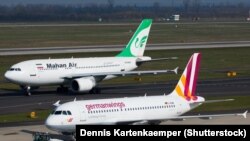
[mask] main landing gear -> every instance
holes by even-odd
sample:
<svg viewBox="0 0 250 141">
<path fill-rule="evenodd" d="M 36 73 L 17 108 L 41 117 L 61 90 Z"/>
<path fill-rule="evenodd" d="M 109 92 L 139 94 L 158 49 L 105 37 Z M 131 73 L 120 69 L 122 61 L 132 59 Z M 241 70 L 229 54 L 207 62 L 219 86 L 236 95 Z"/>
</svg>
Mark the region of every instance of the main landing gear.
<svg viewBox="0 0 250 141">
<path fill-rule="evenodd" d="M 91 94 L 100 94 L 101 93 L 101 89 L 99 88 L 93 88 L 88 92 Z"/>
<path fill-rule="evenodd" d="M 59 86 L 61 87 L 58 87 L 56 91 L 58 92 L 56 93 L 67 93 L 69 89 L 67 88 L 69 87 L 65 87 L 62 85 Z"/>
</svg>

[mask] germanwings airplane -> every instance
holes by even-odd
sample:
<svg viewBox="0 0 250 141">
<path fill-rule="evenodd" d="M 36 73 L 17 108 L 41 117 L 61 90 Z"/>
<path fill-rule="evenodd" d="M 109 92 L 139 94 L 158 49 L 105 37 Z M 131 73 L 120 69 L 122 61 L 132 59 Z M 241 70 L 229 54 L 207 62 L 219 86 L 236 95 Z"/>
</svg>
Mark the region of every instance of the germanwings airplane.
<svg viewBox="0 0 250 141">
<path fill-rule="evenodd" d="M 53 85 L 61 85 L 57 89 L 58 92 L 63 92 L 68 90 L 68 87 L 64 87 L 69 85 L 74 92 L 81 92 L 100 93 L 100 89 L 96 88 L 97 83 L 101 81 L 110 79 L 119 76 L 135 75 L 156 74 L 164 73 L 173 72 L 177 73 L 177 68 L 173 70 L 163 70 L 141 71 L 132 71 L 145 62 L 170 59 L 176 59 L 174 58 L 169 58 L 151 59 L 151 57 L 143 56 L 149 33 L 152 22 L 151 18 L 143 20 L 138 28 L 125 48 L 119 54 L 114 57 L 107 57 L 85 58 L 54 59 L 48 59 L 32 60 L 21 62 L 12 66 L 5 74 L 5 78 L 11 82 L 19 85 L 24 92 L 28 95 L 31 95 L 31 90 L 40 87 L 38 86 Z"/>
<path fill-rule="evenodd" d="M 50 114 L 45 123 L 48 128 L 65 134 L 74 134 L 75 130 L 75 125 L 80 124 L 127 124 L 138 125 L 143 124 L 158 123 L 161 121 L 171 119 L 201 118 L 210 117 L 217 117 L 224 116 L 241 115 L 246 118 L 247 111 L 243 113 L 228 114 L 206 115 L 181 116 L 185 113 L 204 103 L 210 103 L 214 102 L 229 101 L 233 99 L 219 100 L 215 100 L 207 101 L 202 97 L 196 95 L 196 87 L 201 56 L 200 53 L 194 53 L 190 59 L 180 79 L 172 93 L 168 95 L 154 96 L 148 96 L 127 98 L 119 98 L 107 99 L 74 101 L 62 104 L 60 106 L 59 101 L 53 105 L 58 107 Z"/>
</svg>

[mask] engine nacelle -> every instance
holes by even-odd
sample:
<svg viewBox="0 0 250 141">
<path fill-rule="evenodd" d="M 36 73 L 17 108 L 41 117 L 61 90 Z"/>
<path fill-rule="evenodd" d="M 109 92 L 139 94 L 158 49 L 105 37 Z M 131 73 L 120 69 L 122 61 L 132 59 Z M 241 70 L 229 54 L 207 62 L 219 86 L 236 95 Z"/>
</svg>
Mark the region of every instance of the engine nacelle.
<svg viewBox="0 0 250 141">
<path fill-rule="evenodd" d="M 71 87 L 74 92 L 87 92 L 91 90 L 92 88 L 96 86 L 96 82 L 94 78 L 80 78 L 73 80 L 71 83 Z"/>
</svg>

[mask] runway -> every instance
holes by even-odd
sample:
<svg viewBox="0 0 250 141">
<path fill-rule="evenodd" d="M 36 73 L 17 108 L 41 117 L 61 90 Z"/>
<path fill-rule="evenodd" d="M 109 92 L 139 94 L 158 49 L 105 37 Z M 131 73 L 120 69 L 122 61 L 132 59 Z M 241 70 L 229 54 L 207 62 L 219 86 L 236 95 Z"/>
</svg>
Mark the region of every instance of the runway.
<svg viewBox="0 0 250 141">
<path fill-rule="evenodd" d="M 69 53 L 90 52 L 103 52 L 120 51 L 126 46 L 124 45 L 96 45 L 94 46 L 78 46 L 58 47 L 46 47 L 26 48 L 4 48 L 0 49 L 0 56 L 15 55 L 19 55 L 38 54 L 48 54 L 65 53 Z M 146 50 L 160 50 L 181 49 L 188 49 L 209 48 L 220 48 L 241 47 L 250 47 L 250 41 L 227 41 L 223 42 L 206 42 L 186 43 L 172 43 L 152 44 L 148 44 L 146 48 Z"/>
<path fill-rule="evenodd" d="M 57 94 L 55 91 L 56 87 L 49 87 L 43 88 L 34 93 L 31 97 L 24 96 L 19 92 L 14 91 L 0 90 L 0 115 L 15 113 L 36 111 L 40 110 L 49 109 L 53 109 L 52 104 L 59 100 L 63 103 L 65 102 L 74 100 L 76 97 L 76 100 L 89 99 L 100 99 L 104 98 L 125 97 L 139 96 L 152 95 L 158 95 L 167 94 L 171 92 L 174 88 L 177 82 L 175 81 L 168 81 L 170 82 L 162 83 L 139 84 L 121 85 L 99 85 L 98 87 L 102 89 L 102 94 L 71 94 L 73 93 Z M 207 96 L 231 96 L 250 95 L 250 77 L 248 78 L 235 78 L 206 80 L 198 81 L 197 90 L 198 95 L 206 97 Z"/>
</svg>

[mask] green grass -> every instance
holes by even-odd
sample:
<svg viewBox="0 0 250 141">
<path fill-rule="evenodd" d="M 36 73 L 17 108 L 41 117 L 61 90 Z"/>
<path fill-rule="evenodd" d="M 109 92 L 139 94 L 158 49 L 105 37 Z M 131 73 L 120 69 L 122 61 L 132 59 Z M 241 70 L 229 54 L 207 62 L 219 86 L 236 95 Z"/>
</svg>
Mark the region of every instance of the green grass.
<svg viewBox="0 0 250 141">
<path fill-rule="evenodd" d="M 96 45 L 127 44 L 129 40 L 132 36 L 139 24 L 138 22 L 137 24 L 123 25 L 105 25 L 71 26 L 44 26 L 46 27 L 39 26 L 31 27 L 27 26 L 21 27 L 0 27 L 0 48 L 7 48 L 34 47 L 40 47 L 63 46 Z M 175 24 L 159 24 L 153 23 L 151 30 L 149 39 L 147 43 L 166 43 L 189 42 L 218 41 L 245 40 L 250 40 L 250 23 L 245 23 L 203 23 L 185 24 L 181 23 Z"/>
<path fill-rule="evenodd" d="M 228 96 L 226 97 L 209 97 L 206 99 L 213 99 L 211 100 L 218 99 L 235 99 L 234 101 L 226 102 L 212 103 L 208 104 L 204 104 L 201 106 L 191 111 L 192 112 L 204 112 L 223 111 L 242 110 L 249 109 L 250 107 L 250 96 Z M 44 121 L 48 116 L 51 111 L 52 110 L 41 110 L 39 111 L 35 111 L 36 113 L 37 118 L 32 119 L 31 117 L 30 119 L 30 113 L 21 113 L 5 115 L 0 115 L 0 124 L 3 123 L 19 122 L 30 121 Z"/>
<path fill-rule="evenodd" d="M 222 102 L 214 103 L 210 103 L 204 104 L 197 108 L 193 110 L 193 112 L 197 112 L 210 111 L 219 111 L 234 110 L 245 109 L 243 110 L 250 109 L 250 96 L 228 96 L 224 97 L 218 96 L 219 97 L 215 96 L 217 97 L 209 97 L 205 100 L 223 99 L 234 99 L 234 101 Z"/>
<path fill-rule="evenodd" d="M 30 113 L 20 113 L 5 115 L 0 115 L 0 124 L 3 123 L 19 122 L 32 121 L 42 121 L 46 119 L 51 111 L 52 110 L 42 110 L 40 111 L 36 111 L 36 117 L 34 118 L 30 118 Z"/>
</svg>

